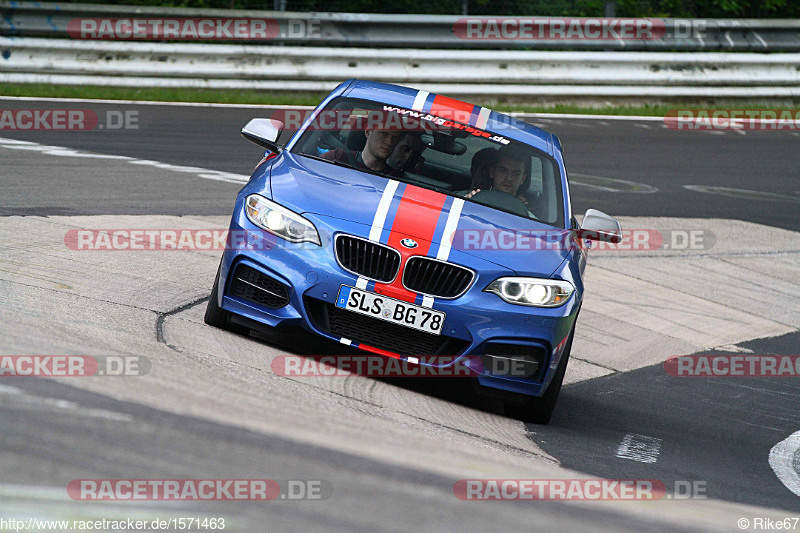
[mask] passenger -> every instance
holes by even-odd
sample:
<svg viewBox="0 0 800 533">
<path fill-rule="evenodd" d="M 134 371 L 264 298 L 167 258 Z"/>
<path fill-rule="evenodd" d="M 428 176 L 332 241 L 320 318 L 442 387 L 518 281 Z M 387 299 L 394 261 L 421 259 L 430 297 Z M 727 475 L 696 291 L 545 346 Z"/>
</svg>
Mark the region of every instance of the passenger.
<svg viewBox="0 0 800 533">
<path fill-rule="evenodd" d="M 470 168 L 471 182 L 470 190 L 479 189 L 489 189 L 491 186 L 491 180 L 489 176 L 489 168 L 495 164 L 497 157 L 497 150 L 493 148 L 484 148 L 475 153 L 472 159 Z"/>
<path fill-rule="evenodd" d="M 402 134 L 401 139 L 387 160 L 388 166 L 392 168 L 394 176 L 404 176 L 406 171 L 419 173 L 424 163 L 424 159 L 421 155 L 427 146 L 422 141 L 420 132 L 406 132 Z"/>
</svg>

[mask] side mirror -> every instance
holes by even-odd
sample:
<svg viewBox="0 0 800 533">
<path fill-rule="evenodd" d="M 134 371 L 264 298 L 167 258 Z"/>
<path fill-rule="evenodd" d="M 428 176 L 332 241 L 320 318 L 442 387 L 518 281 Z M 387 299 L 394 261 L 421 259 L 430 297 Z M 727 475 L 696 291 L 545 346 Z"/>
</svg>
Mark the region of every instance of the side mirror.
<svg viewBox="0 0 800 533">
<path fill-rule="evenodd" d="M 589 209 L 585 213 L 579 234 L 580 238 L 584 239 L 617 243 L 622 242 L 622 232 L 620 224 L 616 219 L 604 213 L 594 209 Z"/>
<path fill-rule="evenodd" d="M 270 119 L 256 118 L 251 120 L 242 128 L 241 133 L 243 137 L 275 153 L 279 153 L 282 147 L 276 143 L 284 126 L 282 121 Z"/>
</svg>

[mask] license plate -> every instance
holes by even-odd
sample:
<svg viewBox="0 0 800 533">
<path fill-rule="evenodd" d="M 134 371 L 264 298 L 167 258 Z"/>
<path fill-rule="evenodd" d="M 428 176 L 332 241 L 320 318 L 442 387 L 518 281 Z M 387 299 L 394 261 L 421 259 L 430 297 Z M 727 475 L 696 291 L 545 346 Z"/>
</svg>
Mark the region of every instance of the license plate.
<svg viewBox="0 0 800 533">
<path fill-rule="evenodd" d="M 414 329 L 434 334 L 440 334 L 445 317 L 445 313 L 405 302 L 392 298 L 343 285 L 340 289 L 336 302 L 336 306 L 350 311 L 377 318 Z"/>
</svg>

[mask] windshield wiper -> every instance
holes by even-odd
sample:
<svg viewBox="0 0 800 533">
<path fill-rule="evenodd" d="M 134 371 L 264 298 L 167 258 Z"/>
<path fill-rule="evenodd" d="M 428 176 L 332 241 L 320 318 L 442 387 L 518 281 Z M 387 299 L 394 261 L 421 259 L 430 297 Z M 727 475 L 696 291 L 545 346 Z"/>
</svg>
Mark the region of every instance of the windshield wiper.
<svg viewBox="0 0 800 533">
<path fill-rule="evenodd" d="M 332 164 L 346 168 L 352 169 L 390 179 L 404 183 L 409 184 L 443 193 L 452 195 L 452 191 L 439 187 L 411 178 L 384 173 L 367 168 L 355 167 L 347 163 L 341 161 L 328 159 L 317 156 L 304 153 L 299 153 L 296 155 L 301 155 L 312 159 Z"/>
<path fill-rule="evenodd" d="M 297 154 L 316 160 L 355 170 L 372 174 L 387 178 L 398 179 L 394 176 L 370 169 L 353 166 L 347 163 L 337 160 L 328 159 L 317 156 L 304 153 Z"/>
<path fill-rule="evenodd" d="M 304 153 L 297 154 L 316 160 L 336 165 L 354 169 L 361 170 L 361 169 L 352 166 L 346 163 L 341 161 L 323 158 L 322 157 Z"/>
<path fill-rule="evenodd" d="M 326 159 L 321 157 L 304 153 L 299 153 L 298 155 L 321 161 L 367 173 L 409 184 L 419 184 L 419 181 L 408 179 L 403 177 L 385 173 L 366 168 L 356 167 L 342 161 Z M 433 187 L 426 184 L 426 188 L 435 188 Z"/>
</svg>

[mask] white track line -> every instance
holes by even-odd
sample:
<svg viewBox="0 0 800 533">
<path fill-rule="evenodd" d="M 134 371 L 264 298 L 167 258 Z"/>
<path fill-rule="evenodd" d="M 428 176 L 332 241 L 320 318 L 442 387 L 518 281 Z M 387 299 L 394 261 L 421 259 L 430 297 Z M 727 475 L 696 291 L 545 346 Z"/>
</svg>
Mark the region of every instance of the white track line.
<svg viewBox="0 0 800 533">
<path fill-rule="evenodd" d="M 661 447 L 662 439 L 633 433 L 627 433 L 624 437 L 617 450 L 616 457 L 626 459 L 628 459 L 644 463 L 656 463 Z"/>
<path fill-rule="evenodd" d="M 793 493 L 800 496 L 800 431 L 794 433 L 784 440 L 775 445 L 770 451 L 769 456 L 769 464 L 781 482 Z"/>
<path fill-rule="evenodd" d="M 86 151 L 63 147 L 46 145 L 13 139 L 0 138 L 0 148 L 19 150 L 36 151 L 48 155 L 64 157 L 73 157 L 95 159 L 111 159 L 118 160 L 135 165 L 149 166 L 173 172 L 193 174 L 200 178 L 232 183 L 245 183 L 249 180 L 249 176 L 221 171 L 205 169 L 198 167 L 191 167 L 129 157 L 95 153 Z"/>
<path fill-rule="evenodd" d="M 16 408 L 23 409 L 46 411 L 54 410 L 57 411 L 65 410 L 70 415 L 82 417 L 99 418 L 116 421 L 129 422 L 134 418 L 130 415 L 102 409 L 88 408 L 80 405 L 74 402 L 55 398 L 43 397 L 33 395 L 29 395 L 15 387 L 9 386 L 0 386 L 0 395 L 12 396 L 16 400 L 13 404 Z"/>
</svg>

